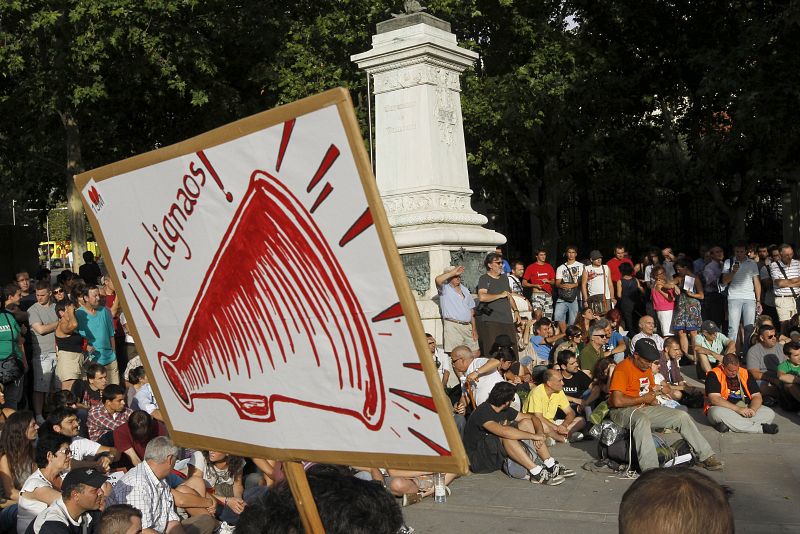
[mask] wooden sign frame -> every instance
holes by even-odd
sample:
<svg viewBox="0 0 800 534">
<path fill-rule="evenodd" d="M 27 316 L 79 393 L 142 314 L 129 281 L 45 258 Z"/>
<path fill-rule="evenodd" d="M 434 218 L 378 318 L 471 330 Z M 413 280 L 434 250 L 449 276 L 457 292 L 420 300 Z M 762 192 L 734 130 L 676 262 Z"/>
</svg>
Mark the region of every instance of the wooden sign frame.
<svg viewBox="0 0 800 534">
<path fill-rule="evenodd" d="M 92 179 L 96 184 L 110 178 L 228 142 L 329 106 L 336 106 L 352 153 L 380 242 L 420 363 L 448 443 L 450 455 L 401 454 L 349 451 L 325 451 L 309 449 L 281 449 L 250 445 L 195 433 L 177 431 L 172 425 L 163 394 L 155 379 L 151 383 L 172 437 L 179 444 L 195 448 L 219 450 L 248 457 L 261 457 L 286 461 L 306 460 L 315 462 L 465 474 L 468 469 L 467 457 L 453 419 L 451 405 L 443 390 L 433 360 L 430 356 L 418 310 L 407 280 L 376 184 L 360 132 L 348 91 L 341 87 L 245 118 L 176 144 L 101 167 L 75 176 L 75 183 L 81 192 Z M 149 376 L 154 377 L 155 355 L 146 354 L 133 313 L 130 299 L 121 280 L 101 227 L 86 197 L 82 195 L 84 207 L 105 258 L 138 350 Z"/>
</svg>

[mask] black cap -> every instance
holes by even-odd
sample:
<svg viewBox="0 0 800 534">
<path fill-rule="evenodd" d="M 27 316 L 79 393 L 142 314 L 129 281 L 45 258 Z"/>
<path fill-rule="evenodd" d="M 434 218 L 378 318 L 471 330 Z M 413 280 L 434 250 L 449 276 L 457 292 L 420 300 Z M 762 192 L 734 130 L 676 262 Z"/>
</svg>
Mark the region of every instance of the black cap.
<svg viewBox="0 0 800 534">
<path fill-rule="evenodd" d="M 637 341 L 634 347 L 634 352 L 644 359 L 650 361 L 655 361 L 660 359 L 661 354 L 653 340 L 644 338 Z"/>
<path fill-rule="evenodd" d="M 67 487 L 73 487 L 81 484 L 99 488 L 108 480 L 108 477 L 95 468 L 75 468 L 68 472 L 63 481 L 62 486 Z"/>
<path fill-rule="evenodd" d="M 717 325 L 714 321 L 706 320 L 702 322 L 700 330 L 704 332 L 711 333 L 716 333 L 720 330 Z"/>
</svg>

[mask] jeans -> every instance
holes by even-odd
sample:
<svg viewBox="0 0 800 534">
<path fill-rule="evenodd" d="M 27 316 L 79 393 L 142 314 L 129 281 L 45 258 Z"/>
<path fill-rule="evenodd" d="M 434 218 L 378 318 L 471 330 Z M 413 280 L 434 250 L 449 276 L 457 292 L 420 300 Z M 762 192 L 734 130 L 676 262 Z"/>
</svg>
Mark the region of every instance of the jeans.
<svg viewBox="0 0 800 534">
<path fill-rule="evenodd" d="M 569 325 L 574 324 L 579 312 L 579 304 L 577 299 L 572 302 L 568 302 L 558 299 L 556 302 L 554 312 L 554 321 L 557 322 L 565 321 Z"/>
<path fill-rule="evenodd" d="M 23 394 L 25 375 L 22 377 L 15 381 L 4 384 L 5 407 L 11 408 L 17 410 Z"/>
<path fill-rule="evenodd" d="M 754 323 L 756 311 L 756 301 L 753 299 L 740 299 L 728 298 L 728 338 L 735 342 L 738 335 L 740 322 L 744 325 L 745 329 L 743 340 L 749 339 Z"/>
</svg>

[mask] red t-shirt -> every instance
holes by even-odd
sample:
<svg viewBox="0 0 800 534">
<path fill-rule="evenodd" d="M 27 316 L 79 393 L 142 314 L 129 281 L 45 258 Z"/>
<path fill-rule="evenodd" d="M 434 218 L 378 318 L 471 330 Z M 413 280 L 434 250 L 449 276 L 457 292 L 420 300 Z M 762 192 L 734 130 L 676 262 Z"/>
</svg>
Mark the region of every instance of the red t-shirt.
<svg viewBox="0 0 800 534">
<path fill-rule="evenodd" d="M 119 426 L 113 432 L 114 447 L 118 450 L 123 453 L 129 449 L 133 448 L 138 457 L 143 461 L 147 443 L 153 438 L 166 435 L 166 429 L 159 421 L 153 420 L 151 424 L 148 440 L 144 442 L 140 442 L 134 441 L 131 434 L 129 425 L 126 423 Z M 123 463 L 127 463 L 128 459 L 127 455 L 122 454 L 122 459 Z"/>
<path fill-rule="evenodd" d="M 609 391 L 620 391 L 627 397 L 637 398 L 645 395 L 650 392 L 655 381 L 650 367 L 645 371 L 640 370 L 634 363 L 631 358 L 627 358 L 617 365 L 612 376 Z"/>
<path fill-rule="evenodd" d="M 607 262 L 607 266 L 609 267 L 611 280 L 614 283 L 621 279 L 621 274 L 619 268 L 622 263 L 629 263 L 633 268 L 633 261 L 629 258 L 623 258 L 622 260 L 618 260 L 615 256 Z"/>
<path fill-rule="evenodd" d="M 552 286 L 553 285 L 541 282 L 544 280 L 551 280 L 555 279 L 555 269 L 549 264 L 540 264 L 535 262 L 527 267 L 522 278 L 532 284 L 540 284 L 545 292 L 552 295 Z"/>
</svg>

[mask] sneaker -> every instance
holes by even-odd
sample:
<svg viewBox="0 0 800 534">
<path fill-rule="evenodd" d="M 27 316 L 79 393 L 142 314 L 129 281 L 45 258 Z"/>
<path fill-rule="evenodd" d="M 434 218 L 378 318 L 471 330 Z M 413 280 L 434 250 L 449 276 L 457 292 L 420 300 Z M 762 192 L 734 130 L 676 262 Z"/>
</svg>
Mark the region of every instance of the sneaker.
<svg viewBox="0 0 800 534">
<path fill-rule="evenodd" d="M 584 434 L 580 432 L 576 432 L 572 434 L 571 434 L 568 440 L 571 443 L 579 442 L 583 440 L 584 438 Z"/>
<path fill-rule="evenodd" d="M 764 434 L 777 434 L 779 430 L 779 428 L 777 424 L 771 424 L 765 423 L 763 424 L 762 425 L 762 429 Z"/>
<path fill-rule="evenodd" d="M 533 483 L 553 486 L 562 484 L 564 481 L 564 477 L 555 475 L 549 470 L 544 467 L 538 474 L 534 475 L 530 474 L 530 481 Z"/>
<path fill-rule="evenodd" d="M 233 534 L 235 531 L 235 526 L 223 521 L 220 524 L 216 530 L 215 529 L 216 534 Z"/>
<path fill-rule="evenodd" d="M 729 428 L 724 422 L 720 422 L 713 426 L 718 432 L 723 433 L 729 432 Z"/>
<path fill-rule="evenodd" d="M 557 462 L 551 467 L 546 469 L 551 472 L 552 476 L 560 476 L 564 478 L 568 478 L 576 476 L 576 472 L 572 470 L 567 468 L 562 464 Z"/>
<path fill-rule="evenodd" d="M 718 460 L 714 454 L 706 459 L 699 462 L 699 465 L 706 469 L 711 471 L 722 470 L 724 466 L 723 462 Z"/>
<path fill-rule="evenodd" d="M 777 405 L 779 401 L 775 398 L 771 396 L 768 395 L 763 397 L 763 405 L 769 407 L 773 407 Z"/>
</svg>

